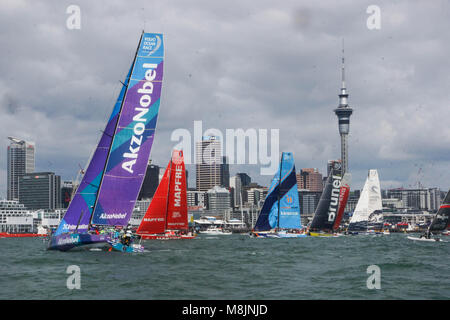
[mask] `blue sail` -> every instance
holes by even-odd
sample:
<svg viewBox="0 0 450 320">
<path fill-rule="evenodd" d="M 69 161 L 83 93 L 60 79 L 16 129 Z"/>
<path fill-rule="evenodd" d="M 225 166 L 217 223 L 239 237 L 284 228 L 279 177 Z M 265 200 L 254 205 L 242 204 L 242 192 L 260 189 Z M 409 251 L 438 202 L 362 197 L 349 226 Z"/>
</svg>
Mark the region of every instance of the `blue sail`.
<svg viewBox="0 0 450 320">
<path fill-rule="evenodd" d="M 300 212 L 297 185 L 294 160 L 292 153 L 283 152 L 281 159 L 280 166 L 272 181 L 269 191 L 255 226 L 254 231 L 268 231 L 274 228 L 289 229 L 302 229 L 300 216 Z"/>
</svg>

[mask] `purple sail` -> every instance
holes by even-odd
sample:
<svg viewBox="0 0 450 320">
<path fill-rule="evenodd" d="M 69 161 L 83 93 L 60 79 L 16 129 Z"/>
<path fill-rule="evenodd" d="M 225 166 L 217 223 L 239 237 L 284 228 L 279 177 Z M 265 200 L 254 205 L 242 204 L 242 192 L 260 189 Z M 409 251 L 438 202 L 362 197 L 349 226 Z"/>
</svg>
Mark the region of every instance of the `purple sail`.
<svg viewBox="0 0 450 320">
<path fill-rule="evenodd" d="M 113 135 L 113 139 L 101 183 L 92 218 L 92 224 L 107 225 L 118 225 L 123 226 L 127 225 L 131 215 L 144 178 L 153 142 L 159 109 L 163 74 L 163 42 L 161 34 L 154 34 L 144 33 L 141 40 L 121 109 L 119 115 L 118 122 Z"/>
<path fill-rule="evenodd" d="M 100 184 L 112 142 L 114 133 L 119 117 L 119 113 L 126 90 L 126 86 L 123 86 L 107 124 L 98 144 L 90 161 L 81 181 L 64 217 L 61 221 L 54 235 L 56 236 L 64 233 L 77 231 L 77 233 L 82 233 L 87 231 L 97 197 Z M 130 68 L 124 83 L 128 83 L 132 69 Z"/>
</svg>

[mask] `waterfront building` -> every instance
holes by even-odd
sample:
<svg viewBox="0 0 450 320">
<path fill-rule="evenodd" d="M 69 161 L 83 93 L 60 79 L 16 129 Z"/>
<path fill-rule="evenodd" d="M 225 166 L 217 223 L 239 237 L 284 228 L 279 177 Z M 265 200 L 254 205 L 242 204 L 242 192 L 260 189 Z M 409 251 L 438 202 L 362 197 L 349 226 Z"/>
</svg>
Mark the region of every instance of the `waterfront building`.
<svg viewBox="0 0 450 320">
<path fill-rule="evenodd" d="M 194 189 L 188 189 L 187 192 L 187 203 L 188 207 L 197 207 L 206 208 L 206 192 L 200 191 L 198 191 Z"/>
<path fill-rule="evenodd" d="M 33 228 L 34 232 L 43 233 L 48 232 L 42 230 L 48 230 L 55 229 L 59 226 L 60 222 L 64 216 L 66 209 L 47 210 L 39 209 L 41 210 L 32 211 L 31 214 L 33 218 Z"/>
<path fill-rule="evenodd" d="M 345 69 L 344 50 L 343 46 L 342 53 L 342 58 L 341 81 L 341 88 L 339 96 L 339 107 L 333 110 L 338 118 L 338 124 L 341 141 L 341 151 L 342 171 L 342 175 L 348 171 L 348 138 L 350 123 L 350 117 L 352 114 L 353 110 L 348 104 L 348 94 L 346 90 L 345 79 Z"/>
<path fill-rule="evenodd" d="M 221 142 L 218 137 L 210 136 L 206 137 L 202 137 L 202 141 L 196 143 L 196 189 L 199 191 L 207 191 L 216 186 L 221 186 L 224 181 L 223 174 L 226 174 L 226 169 L 221 166 L 223 159 Z"/>
<path fill-rule="evenodd" d="M 403 200 L 394 198 L 382 198 L 382 204 L 383 208 L 394 210 L 404 208 L 404 205 Z"/>
<path fill-rule="evenodd" d="M 7 149 L 7 200 L 19 200 L 19 178 L 25 174 L 34 172 L 35 166 L 35 143 L 12 137 L 7 137 L 11 141 Z"/>
<path fill-rule="evenodd" d="M 61 189 L 60 176 L 56 175 L 52 172 L 37 172 L 26 174 L 20 177 L 19 182 L 19 202 L 25 205 L 29 210 L 45 209 L 54 210 L 60 207 L 61 203 Z"/>
<path fill-rule="evenodd" d="M 132 227 L 138 227 L 140 224 L 150 204 L 152 199 L 145 199 L 143 200 L 138 200 L 135 202 L 135 206 L 131 217 L 129 223 Z"/>
<path fill-rule="evenodd" d="M 149 161 L 144 179 L 142 185 L 140 192 L 138 196 L 138 200 L 149 199 L 151 199 L 156 191 L 157 188 L 159 184 L 160 178 L 159 179 L 160 173 L 160 167 L 151 163 L 151 161 Z"/>
<path fill-rule="evenodd" d="M 253 187 L 247 190 L 247 204 L 251 206 L 252 205 L 254 205 L 258 207 L 261 207 L 268 193 L 268 188 L 259 186 L 260 187 Z"/>
<path fill-rule="evenodd" d="M 322 192 L 323 188 L 323 179 L 322 175 L 317 168 L 303 168 L 296 174 L 297 182 L 297 186 L 299 190 L 308 190 L 314 192 Z"/>
<path fill-rule="evenodd" d="M 31 233 L 33 230 L 33 217 L 29 210 L 22 204 L 15 200 L 0 200 L 0 232 L 17 233 Z"/>
<path fill-rule="evenodd" d="M 411 189 L 398 188 L 387 190 L 387 197 L 402 200 L 404 208 L 431 211 L 437 211 L 441 203 L 441 192 L 439 188 L 431 188 Z"/>
<path fill-rule="evenodd" d="M 207 191 L 207 210 L 210 212 L 215 212 L 219 215 L 224 213 L 226 211 L 230 211 L 231 205 L 230 196 L 230 192 L 225 188 L 216 186 L 211 189 Z"/>
</svg>

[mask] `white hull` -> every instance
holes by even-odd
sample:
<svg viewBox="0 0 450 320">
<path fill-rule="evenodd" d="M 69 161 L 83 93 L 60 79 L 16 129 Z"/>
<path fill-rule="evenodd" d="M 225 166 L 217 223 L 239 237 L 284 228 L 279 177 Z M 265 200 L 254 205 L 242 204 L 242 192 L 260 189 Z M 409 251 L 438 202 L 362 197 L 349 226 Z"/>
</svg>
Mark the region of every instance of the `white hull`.
<svg viewBox="0 0 450 320">
<path fill-rule="evenodd" d="M 429 239 L 425 238 L 421 238 L 408 236 L 407 238 L 414 241 L 418 241 L 433 242 L 445 242 L 447 241 L 443 241 L 438 238 L 433 238 Z"/>
<path fill-rule="evenodd" d="M 211 229 L 207 229 L 203 231 L 199 231 L 200 234 L 211 235 L 230 235 L 233 233 L 230 231 L 225 231 L 221 229 L 217 229 L 213 228 Z"/>
</svg>

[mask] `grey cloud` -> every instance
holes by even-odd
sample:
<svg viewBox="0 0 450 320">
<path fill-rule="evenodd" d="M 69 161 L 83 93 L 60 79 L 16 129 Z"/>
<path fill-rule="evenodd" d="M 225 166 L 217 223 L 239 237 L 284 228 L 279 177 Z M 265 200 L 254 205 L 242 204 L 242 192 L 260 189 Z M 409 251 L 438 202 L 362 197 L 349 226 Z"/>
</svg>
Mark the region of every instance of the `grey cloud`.
<svg viewBox="0 0 450 320">
<path fill-rule="evenodd" d="M 280 151 L 294 151 L 297 169 L 316 166 L 325 174 L 327 160 L 338 158 L 340 154 L 337 120 L 333 112 L 339 100 L 341 40 L 345 37 L 347 86 L 350 94 L 349 102 L 354 108 L 349 142 L 350 164 L 355 189 L 362 186 L 368 169 L 378 168 L 383 187 L 413 184 L 417 170 L 416 164 L 423 164 L 424 183 L 446 189 L 449 185 L 449 156 L 444 147 L 450 144 L 450 130 L 447 123 L 450 78 L 448 66 L 450 6 L 446 1 L 424 2 L 378 1 L 381 11 L 381 30 L 371 31 L 366 28 L 366 8 L 373 2 L 335 1 L 285 1 L 278 3 L 271 1 L 113 1 L 104 2 L 78 1 L 82 16 L 81 30 L 67 30 L 65 10 L 71 1 L 4 1 L 0 13 L 0 45 L 2 49 L 0 84 L 1 103 L 0 136 L 4 137 L 2 150 L 6 150 L 6 135 L 16 135 L 36 141 L 37 170 L 54 170 L 66 179 L 75 177 L 79 164 L 84 165 L 104 126 L 120 89 L 120 84 L 131 63 L 141 30 L 164 33 L 166 53 L 162 101 L 152 158 L 155 163 L 166 166 L 173 143 L 169 136 L 175 128 L 193 128 L 193 120 L 203 120 L 204 129 L 215 127 L 225 132 L 225 128 L 280 128 Z M 268 184 L 271 177 L 258 176 L 260 166 L 234 166 L 231 172 L 248 171 L 258 182 Z M 6 169 L 6 154 L 2 152 L 0 167 Z M 188 166 L 192 186 L 195 169 Z M 0 194 L 7 194 L 3 183 Z"/>
</svg>

